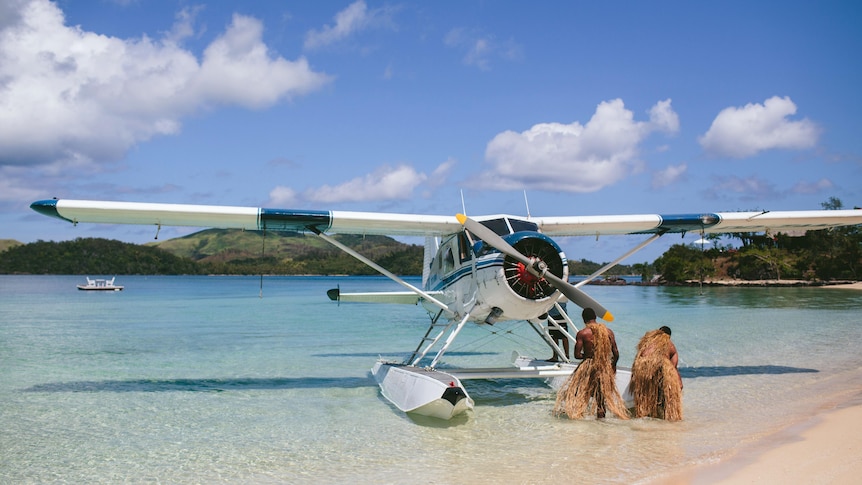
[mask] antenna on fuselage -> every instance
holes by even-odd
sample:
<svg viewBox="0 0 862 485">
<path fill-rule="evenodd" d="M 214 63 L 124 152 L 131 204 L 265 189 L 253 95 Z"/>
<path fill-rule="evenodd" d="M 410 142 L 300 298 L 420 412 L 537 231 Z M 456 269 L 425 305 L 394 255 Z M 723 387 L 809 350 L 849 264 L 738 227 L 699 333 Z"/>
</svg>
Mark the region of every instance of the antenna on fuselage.
<svg viewBox="0 0 862 485">
<path fill-rule="evenodd" d="M 523 191 L 524 195 L 525 204 L 527 212 L 527 217 L 531 219 L 531 215 L 528 201 L 527 196 L 526 190 Z"/>
<path fill-rule="evenodd" d="M 466 215 L 467 214 L 465 202 L 464 200 L 463 189 L 461 189 L 460 192 L 461 199 L 462 205 L 462 213 Z"/>
</svg>

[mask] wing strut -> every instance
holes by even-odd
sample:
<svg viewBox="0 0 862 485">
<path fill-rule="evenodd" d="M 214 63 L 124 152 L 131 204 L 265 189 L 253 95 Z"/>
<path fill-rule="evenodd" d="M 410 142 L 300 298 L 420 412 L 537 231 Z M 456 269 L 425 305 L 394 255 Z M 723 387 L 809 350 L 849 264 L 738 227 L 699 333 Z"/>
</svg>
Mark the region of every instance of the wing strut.
<svg viewBox="0 0 862 485">
<path fill-rule="evenodd" d="M 448 349 L 451 344 L 463 328 L 467 322 L 470 316 L 470 312 L 468 312 L 458 323 L 457 325 L 448 336 L 444 344 L 437 353 L 430 365 L 433 370 L 437 363 Z"/>
<path fill-rule="evenodd" d="M 326 241 L 333 245 L 389 278 L 421 296 L 448 314 L 452 315 L 453 313 L 446 304 L 442 302 L 418 288 L 410 284 L 364 256 L 327 235 L 315 227 L 309 225 L 308 229 Z"/>
<path fill-rule="evenodd" d="M 664 234 L 664 232 L 653 234 L 652 236 L 612 262 L 606 265 L 595 272 L 584 280 L 577 283 L 573 286 L 580 287 L 599 276 L 628 257 L 656 240 Z"/>
</svg>

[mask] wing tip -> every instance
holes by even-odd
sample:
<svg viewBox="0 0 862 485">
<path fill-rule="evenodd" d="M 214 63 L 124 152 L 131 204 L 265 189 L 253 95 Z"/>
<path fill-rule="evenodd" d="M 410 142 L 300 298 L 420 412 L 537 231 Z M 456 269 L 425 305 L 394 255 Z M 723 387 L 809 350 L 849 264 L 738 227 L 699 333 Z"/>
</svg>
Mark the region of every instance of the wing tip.
<svg viewBox="0 0 862 485">
<path fill-rule="evenodd" d="M 43 215 L 71 222 L 70 220 L 60 215 L 57 208 L 58 199 L 46 199 L 33 202 L 30 206 L 31 209 Z"/>
</svg>

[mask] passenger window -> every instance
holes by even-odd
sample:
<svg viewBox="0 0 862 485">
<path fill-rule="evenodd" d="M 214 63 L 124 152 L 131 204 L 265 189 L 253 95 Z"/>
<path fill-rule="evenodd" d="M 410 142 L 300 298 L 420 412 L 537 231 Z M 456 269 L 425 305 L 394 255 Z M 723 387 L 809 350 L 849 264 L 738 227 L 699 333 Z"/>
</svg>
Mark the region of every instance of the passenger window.
<svg viewBox="0 0 862 485">
<path fill-rule="evenodd" d="M 465 232 L 461 232 L 458 239 L 460 260 L 462 262 L 472 259 L 472 253 L 469 241 Z"/>
<path fill-rule="evenodd" d="M 444 257 L 443 267 L 444 273 L 448 273 L 454 269 L 454 258 L 451 246 L 446 249 L 446 253 Z"/>
</svg>

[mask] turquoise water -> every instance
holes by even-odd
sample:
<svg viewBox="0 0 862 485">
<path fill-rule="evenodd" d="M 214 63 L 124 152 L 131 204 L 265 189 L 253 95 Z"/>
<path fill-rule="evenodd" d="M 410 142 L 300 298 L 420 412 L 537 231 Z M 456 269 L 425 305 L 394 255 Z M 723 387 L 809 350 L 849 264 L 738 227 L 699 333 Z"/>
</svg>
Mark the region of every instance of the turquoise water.
<svg viewBox="0 0 862 485">
<path fill-rule="evenodd" d="M 714 462 L 748 443 L 821 408 L 850 398 L 862 390 L 862 291 L 816 288 L 733 288 L 585 287 L 618 317 L 612 325 L 621 349 L 621 365 L 630 365 L 638 338 L 647 330 L 668 323 L 673 329 L 685 385 L 685 421 L 678 423 L 643 420 L 571 421 L 551 416 L 554 393 L 536 380 L 466 382 L 477 408 L 468 417 L 444 423 L 406 416 L 382 398 L 368 371 L 379 356 L 400 358 L 415 347 L 428 322 L 421 307 L 332 303 L 324 292 L 338 285 L 346 291 L 398 290 L 399 286 L 377 277 L 266 277 L 261 291 L 258 277 L 117 277 L 124 292 L 79 292 L 74 286 L 85 278 L 74 276 L 0 276 L 0 483 L 339 483 L 547 483 L 572 482 L 611 483 L 647 481 L 682 465 Z M 532 331 L 517 324 L 465 328 L 446 360 L 451 365 L 508 365 L 512 351 L 541 356 L 546 354 Z"/>
</svg>

